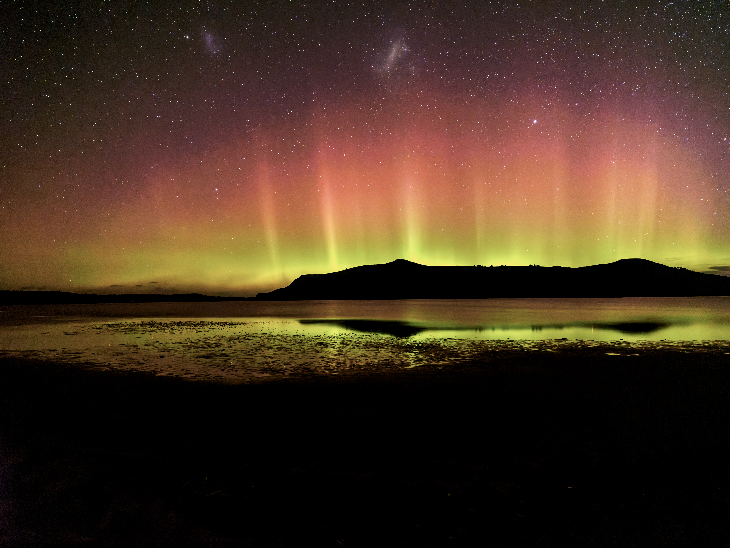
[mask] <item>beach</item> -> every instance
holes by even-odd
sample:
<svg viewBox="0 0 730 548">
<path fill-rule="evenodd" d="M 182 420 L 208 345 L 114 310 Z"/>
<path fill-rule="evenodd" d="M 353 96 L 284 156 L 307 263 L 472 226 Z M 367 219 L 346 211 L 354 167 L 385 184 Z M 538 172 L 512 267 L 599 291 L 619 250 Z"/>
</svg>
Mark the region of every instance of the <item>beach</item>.
<svg viewBox="0 0 730 548">
<path fill-rule="evenodd" d="M 730 420 L 730 373 L 726 351 L 669 349 L 633 351 L 629 348 L 572 348 L 559 351 L 498 353 L 450 366 L 425 366 L 362 376 L 325 376 L 251 384 L 230 384 L 183 380 L 130 371 L 100 371 L 69 364 L 6 357 L 0 360 L 0 515 L 0 539 L 4 546 L 620 546 L 725 545 L 729 537 L 730 477 L 726 466 Z"/>
</svg>

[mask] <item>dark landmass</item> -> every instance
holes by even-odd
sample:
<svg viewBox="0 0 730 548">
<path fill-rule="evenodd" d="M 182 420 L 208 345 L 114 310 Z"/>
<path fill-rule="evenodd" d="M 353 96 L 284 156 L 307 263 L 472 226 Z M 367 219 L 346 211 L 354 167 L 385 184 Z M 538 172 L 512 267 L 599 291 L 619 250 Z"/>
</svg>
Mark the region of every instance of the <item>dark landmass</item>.
<svg viewBox="0 0 730 548">
<path fill-rule="evenodd" d="M 263 300 L 354 300 L 433 299 L 576 297 L 730 296 L 730 277 L 696 272 L 681 268 L 670 267 L 642 259 L 623 259 L 613 263 L 576 268 L 528 266 L 521 267 L 507 266 L 490 267 L 478 266 L 427 266 L 401 259 L 386 264 L 366 265 L 326 274 L 309 274 L 300 276 L 288 286 L 251 297 L 210 296 L 195 293 L 181 294 L 96 294 L 55 291 L 16 291 L 0 290 L 0 305 L 135 303 L 166 302 L 205 302 Z"/>
<path fill-rule="evenodd" d="M 434 366 L 359 378 L 319 377 L 307 381 L 225 386 L 131 373 L 92 371 L 79 366 L 0 358 L 0 545 L 11 547 L 121 547 L 125 546 L 286 547 L 597 546 L 725 546 L 730 535 L 730 468 L 726 465 L 730 447 L 730 371 L 724 351 L 639 350 L 621 346 L 545 353 L 521 351 L 494 354 L 474 363 L 444 368 Z"/>
<path fill-rule="evenodd" d="M 400 259 L 386 264 L 367 265 L 327 274 L 312 274 L 300 276 L 287 287 L 256 295 L 258 300 L 312 300 L 431 299 L 513 298 L 630 297 L 730 296 L 730 278 L 670 267 L 642 259 L 620 259 L 613 263 L 576 268 L 528 266 L 523 267 L 507 266 L 492 267 L 476 266 L 427 266 Z"/>
<path fill-rule="evenodd" d="M 138 303 L 161 302 L 211 302 L 245 300 L 251 300 L 245 297 L 225 297 L 211 296 L 193 293 L 187 294 L 85 294 L 57 291 L 16 291 L 0 290 L 0 305 L 24 305 L 47 304 L 89 304 L 112 303 Z"/>
</svg>

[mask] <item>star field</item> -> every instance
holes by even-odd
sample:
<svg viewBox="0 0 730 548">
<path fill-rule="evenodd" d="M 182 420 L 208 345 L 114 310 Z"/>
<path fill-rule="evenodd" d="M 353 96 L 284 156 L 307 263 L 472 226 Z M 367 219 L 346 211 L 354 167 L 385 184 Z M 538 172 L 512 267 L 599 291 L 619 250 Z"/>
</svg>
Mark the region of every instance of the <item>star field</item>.
<svg viewBox="0 0 730 548">
<path fill-rule="evenodd" d="M 725 2 L 316 2 L 221 2 L 184 0 L 173 3 L 84 1 L 45 6 L 23 1 L 7 3 L 0 26 L 0 289 L 40 288 L 85 291 L 198 291 L 246 295 L 287 283 L 299 275 L 403 258 L 427 264 L 530 264 L 578 266 L 638 256 L 674 266 L 721 272 L 730 262 L 730 6 Z"/>
</svg>

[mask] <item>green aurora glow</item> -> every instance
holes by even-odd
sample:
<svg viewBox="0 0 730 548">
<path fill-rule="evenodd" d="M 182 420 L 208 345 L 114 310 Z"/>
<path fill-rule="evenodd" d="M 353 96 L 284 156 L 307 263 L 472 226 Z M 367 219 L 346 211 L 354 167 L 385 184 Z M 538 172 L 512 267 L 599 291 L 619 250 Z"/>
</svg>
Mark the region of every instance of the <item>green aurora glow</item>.
<svg viewBox="0 0 730 548">
<path fill-rule="evenodd" d="M 157 74 L 166 87 L 153 83 L 154 66 L 143 64 L 149 82 L 138 85 L 136 98 L 121 101 L 119 116 L 106 105 L 113 92 L 93 94 L 102 85 L 93 79 L 73 89 L 85 99 L 67 115 L 79 122 L 63 135 L 55 124 L 31 146 L 19 134 L 44 125 L 44 112 L 24 103 L 27 126 L 10 126 L 4 149 L 0 289 L 38 288 L 101 292 L 178 291 L 247 295 L 285 285 L 301 274 L 326 272 L 402 258 L 430 265 L 590 265 L 634 256 L 699 270 L 730 263 L 730 206 L 726 133 L 730 133 L 723 82 L 730 69 L 726 51 L 706 48 L 719 70 L 698 80 L 691 95 L 669 95 L 667 77 L 684 74 L 671 64 L 660 75 L 647 70 L 626 73 L 631 53 L 647 67 L 647 55 L 639 46 L 647 30 L 615 29 L 628 45 L 610 64 L 594 64 L 589 55 L 590 28 L 580 37 L 576 55 L 594 75 L 590 82 L 572 68 L 570 55 L 554 60 L 555 72 L 540 72 L 519 56 L 537 56 L 535 43 L 561 42 L 561 36 L 513 39 L 508 46 L 473 46 L 494 61 L 489 72 L 463 53 L 460 64 L 423 65 L 442 51 L 434 42 L 416 40 L 408 25 L 398 39 L 373 40 L 362 64 L 349 63 L 357 85 L 279 84 L 293 66 L 272 65 L 268 57 L 244 63 L 245 48 L 230 49 L 228 62 L 187 34 L 177 37 L 190 51 L 177 65 L 200 76 L 188 82 Z M 312 80 L 325 80 L 339 58 L 332 52 L 298 61 Z M 527 16 L 533 12 L 505 7 L 505 20 L 535 32 L 548 24 Z M 251 77 L 263 68 L 280 70 L 280 78 L 259 79 L 269 85 L 260 97 Z M 183 126 L 155 121 L 168 109 L 196 121 Z M 266 104 L 293 95 L 302 100 L 285 115 Z M 185 107 L 159 106 L 158 96 L 191 98 Z M 244 70 L 239 86 L 220 93 L 213 88 Z M 445 85 L 435 76 L 447 68 L 457 72 L 453 85 Z M 583 19 L 567 20 L 560 36 L 584 25 Z M 85 118 L 105 120 L 103 131 L 82 122 Z M 26 89 L 28 98 L 45 89 L 37 82 Z M 220 32 L 234 43 L 235 32 L 222 24 Z M 672 40 L 662 50 L 680 60 Z M 288 47 L 263 38 L 260 48 Z M 505 38 L 495 25 L 493 43 Z M 258 106 L 237 110 L 258 98 Z M 463 33 L 478 32 L 465 22 Z M 505 83 L 491 86 L 496 74 Z M 709 99 L 694 101 L 700 91 Z M 311 40 L 325 40 L 324 31 Z M 658 26 L 654 38 L 665 36 Z"/>
</svg>

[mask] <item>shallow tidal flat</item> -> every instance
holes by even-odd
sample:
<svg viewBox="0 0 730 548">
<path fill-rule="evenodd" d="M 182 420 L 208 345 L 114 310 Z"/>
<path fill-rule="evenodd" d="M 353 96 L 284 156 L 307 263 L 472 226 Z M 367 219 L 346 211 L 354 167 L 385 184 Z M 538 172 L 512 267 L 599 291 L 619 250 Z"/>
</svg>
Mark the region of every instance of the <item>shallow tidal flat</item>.
<svg viewBox="0 0 730 548">
<path fill-rule="evenodd" d="M 730 477 L 726 466 L 730 427 L 730 374 L 727 342 L 719 342 L 419 339 L 360 332 L 310 333 L 305 325 L 275 333 L 256 322 L 206 322 L 191 320 L 62 324 L 56 342 L 52 326 L 38 349 L 5 351 L 0 359 L 0 541 L 7 546 L 625 546 L 723 546 L 729 537 Z"/>
<path fill-rule="evenodd" d="M 424 330 L 420 337 L 418 328 L 403 322 L 349 321 L 357 325 L 366 324 L 370 332 L 350 329 L 347 322 L 308 320 L 259 319 L 244 321 L 188 320 L 162 320 L 152 320 L 34 324 L 7 329 L 0 334 L 0 357 L 32 359 L 77 365 L 86 369 L 132 371 L 211 382 L 248 383 L 288 379 L 293 381 L 317 377 L 390 375 L 419 367 L 430 369 L 463 365 L 487 365 L 509 358 L 520 361 L 547 353 L 556 353 L 564 358 L 578 352 L 585 360 L 590 356 L 640 356 L 649 352 L 696 353 L 730 355 L 730 341 L 710 341 L 646 340 L 639 338 L 609 340 L 541 339 L 483 339 L 436 336 L 428 335 L 439 331 Z M 403 334 L 394 337 L 390 332 Z"/>
</svg>

